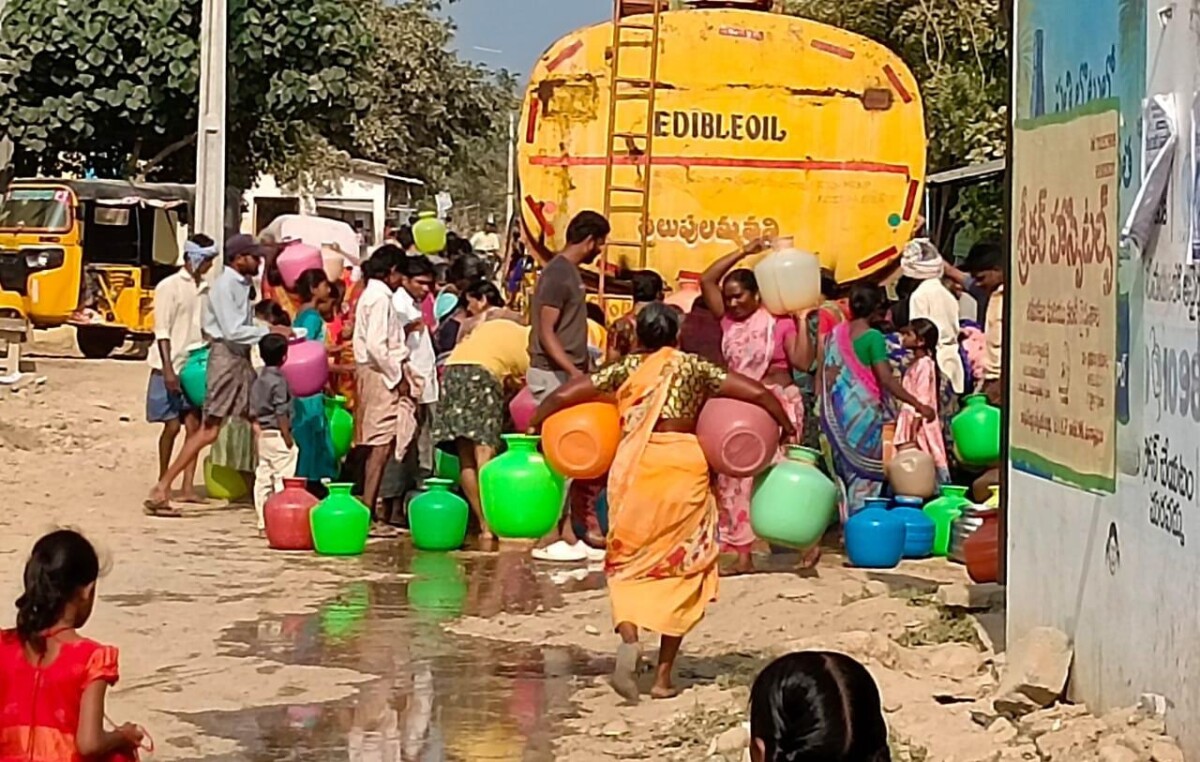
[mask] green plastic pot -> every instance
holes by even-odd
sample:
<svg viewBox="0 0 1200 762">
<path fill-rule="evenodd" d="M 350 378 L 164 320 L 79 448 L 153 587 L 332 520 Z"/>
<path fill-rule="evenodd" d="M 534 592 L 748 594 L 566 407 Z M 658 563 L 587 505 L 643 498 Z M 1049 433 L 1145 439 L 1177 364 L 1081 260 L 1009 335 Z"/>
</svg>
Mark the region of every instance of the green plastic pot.
<svg viewBox="0 0 1200 762">
<path fill-rule="evenodd" d="M 541 437 L 521 434 L 507 434 L 502 436 L 508 446 L 508 451 L 488 462 L 480 471 L 480 489 L 485 519 L 497 537 L 504 539 L 537 539 L 547 534 L 557 523 L 561 514 L 564 480 L 552 471 L 537 448 Z"/>
<path fill-rule="evenodd" d="M 750 513 L 751 526 L 756 536 L 773 544 L 803 549 L 818 543 L 836 514 L 839 490 L 819 469 L 820 452 L 800 446 L 788 446 L 784 460 L 756 478 L 751 500 Z"/>
<path fill-rule="evenodd" d="M 202 407 L 206 399 L 206 384 L 207 370 L 210 352 L 210 347 L 206 345 L 191 350 L 188 355 L 182 368 L 179 373 L 180 382 L 185 396 L 195 407 Z"/>
<path fill-rule="evenodd" d="M 418 552 L 413 558 L 410 570 L 414 578 L 408 583 L 408 601 L 413 610 L 426 620 L 437 622 L 454 618 L 462 614 L 468 593 L 468 582 L 462 566 L 456 558 L 442 553 Z"/>
<path fill-rule="evenodd" d="M 315 549 L 318 554 L 333 556 L 355 556 L 364 553 L 372 517 L 366 506 L 351 494 L 352 484 L 328 484 L 329 495 L 311 511 L 311 524 Z"/>
<path fill-rule="evenodd" d="M 469 507 L 465 500 L 449 491 L 454 483 L 447 479 L 431 478 L 424 482 L 427 491 L 412 500 L 409 506 L 409 518 L 412 541 L 417 549 L 429 551 L 447 551 L 459 549 L 465 540 L 469 515 Z"/>
<path fill-rule="evenodd" d="M 332 397 L 326 396 L 324 400 L 325 412 L 328 422 L 335 458 L 340 461 L 348 454 L 353 444 L 354 434 L 354 420 L 352 415 L 346 408 L 346 397 L 338 395 Z"/>
<path fill-rule="evenodd" d="M 206 494 L 210 497 L 219 500 L 234 501 L 246 496 L 249 491 L 248 485 L 240 472 L 231 468 L 214 464 L 210 457 L 206 457 L 203 464 L 203 471 Z"/>
<path fill-rule="evenodd" d="M 951 420 L 951 427 L 958 459 L 965 465 L 977 467 L 989 467 L 997 463 L 1000 458 L 1001 426 L 1001 411 L 988 403 L 987 396 L 980 394 L 968 395 L 964 400 L 964 409 Z"/>
<path fill-rule="evenodd" d="M 923 508 L 923 512 L 935 523 L 935 533 L 933 551 L 933 555 L 944 557 L 948 555 L 953 523 L 962 516 L 964 508 L 973 504 L 966 496 L 968 491 L 967 487 L 948 485 L 941 488 L 941 496 L 931 501 Z"/>
<path fill-rule="evenodd" d="M 440 253 L 445 249 L 447 237 L 447 229 L 444 223 L 437 218 L 437 213 L 433 211 L 424 211 L 419 213 L 417 222 L 412 228 L 415 244 L 420 252 L 427 255 Z"/>
<path fill-rule="evenodd" d="M 461 465 L 458 457 L 439 448 L 435 449 L 435 474 L 439 478 L 448 480 L 455 484 L 461 483 Z"/>
</svg>

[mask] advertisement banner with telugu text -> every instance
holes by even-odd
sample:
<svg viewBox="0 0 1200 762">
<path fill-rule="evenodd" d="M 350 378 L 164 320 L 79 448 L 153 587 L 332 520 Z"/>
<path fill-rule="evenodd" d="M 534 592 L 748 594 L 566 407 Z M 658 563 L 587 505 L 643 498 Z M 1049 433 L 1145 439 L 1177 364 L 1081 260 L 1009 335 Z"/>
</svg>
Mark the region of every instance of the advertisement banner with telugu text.
<svg viewBox="0 0 1200 762">
<path fill-rule="evenodd" d="M 1010 448 L 1013 465 L 1018 470 L 1090 491 L 1113 493 L 1115 481 L 1117 298 L 1117 248 L 1120 223 L 1117 197 L 1119 116 L 1116 100 L 1094 101 L 1074 110 L 1017 122 L 1014 137 L 1014 249 L 1009 291 L 1011 295 Z"/>
</svg>

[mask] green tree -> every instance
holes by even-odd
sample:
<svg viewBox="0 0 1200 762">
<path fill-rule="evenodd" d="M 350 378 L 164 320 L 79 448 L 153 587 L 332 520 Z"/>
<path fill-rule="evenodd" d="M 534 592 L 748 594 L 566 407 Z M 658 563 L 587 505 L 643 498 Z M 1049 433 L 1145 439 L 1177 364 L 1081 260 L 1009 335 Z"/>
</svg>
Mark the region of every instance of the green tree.
<svg viewBox="0 0 1200 762">
<path fill-rule="evenodd" d="M 1010 69 L 1007 51 L 1008 23 L 1006 0 L 789 0 L 783 4 L 786 12 L 852 31 L 881 43 L 901 57 L 911 69 L 920 86 L 926 113 L 930 172 L 1004 157 L 1007 119 L 1007 83 Z M 957 223 L 972 225 L 980 234 L 999 231 L 1002 221 L 1000 188 L 995 184 L 965 193 L 956 211 Z"/>
<path fill-rule="evenodd" d="M 434 0 L 413 0 L 401 5 L 375 5 L 368 19 L 379 44 L 368 75 L 372 106 L 357 131 L 356 145 L 359 155 L 388 164 L 426 181 L 430 187 L 450 190 L 458 207 L 476 205 L 495 211 L 502 208 L 506 179 L 507 134 L 510 114 L 516 106 L 515 81 L 510 75 L 464 61 L 451 49 L 454 27 L 437 13 L 442 5 Z"/>
<path fill-rule="evenodd" d="M 199 0 L 9 0 L 0 19 L 0 131 L 18 142 L 14 163 L 20 175 L 92 171 L 102 177 L 135 177 L 181 181 L 193 179 L 199 72 Z M 297 153 L 307 152 L 317 156 L 352 147 L 356 126 L 371 106 L 363 74 L 372 55 L 373 39 L 364 23 L 374 0 L 230 0 L 228 137 L 229 183 L 245 188 L 259 172 L 294 159 Z"/>
</svg>

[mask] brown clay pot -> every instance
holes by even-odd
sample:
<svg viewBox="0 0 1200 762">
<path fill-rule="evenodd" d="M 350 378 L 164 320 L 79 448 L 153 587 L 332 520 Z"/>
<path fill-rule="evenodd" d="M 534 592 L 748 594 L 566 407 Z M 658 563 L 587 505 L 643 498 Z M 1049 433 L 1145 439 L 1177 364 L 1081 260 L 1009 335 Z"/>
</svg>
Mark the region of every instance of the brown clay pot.
<svg viewBox="0 0 1200 762">
<path fill-rule="evenodd" d="M 895 495 L 929 499 L 937 493 L 937 476 L 936 467 L 932 456 L 919 449 L 915 443 L 908 442 L 899 446 L 887 469 L 888 478 Z"/>
</svg>

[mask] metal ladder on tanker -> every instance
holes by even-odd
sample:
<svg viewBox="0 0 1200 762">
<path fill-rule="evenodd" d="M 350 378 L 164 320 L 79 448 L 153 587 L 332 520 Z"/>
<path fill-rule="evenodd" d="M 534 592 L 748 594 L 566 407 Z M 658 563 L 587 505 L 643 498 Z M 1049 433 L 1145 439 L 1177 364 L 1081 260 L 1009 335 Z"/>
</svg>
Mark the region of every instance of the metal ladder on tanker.
<svg viewBox="0 0 1200 762">
<path fill-rule="evenodd" d="M 653 129 L 662 13 L 669 4 L 668 0 L 614 0 L 612 52 L 610 72 L 610 91 L 604 198 L 604 214 L 617 231 L 616 219 L 636 215 L 635 236 L 629 239 L 610 238 L 608 248 L 637 249 L 638 268 L 646 266 L 649 243 L 646 233 L 649 220 L 649 196 L 651 188 Z M 647 65 L 649 71 L 630 72 L 625 52 L 633 48 L 647 48 L 649 55 L 632 57 Z M 609 256 L 607 248 L 603 254 L 599 277 L 599 297 L 603 309 Z M 634 21 L 630 16 L 649 17 L 650 24 L 641 19 Z M 617 178 L 618 170 L 626 170 L 619 173 L 631 179 Z M 629 225 L 620 225 L 619 230 L 627 230 Z"/>
</svg>

